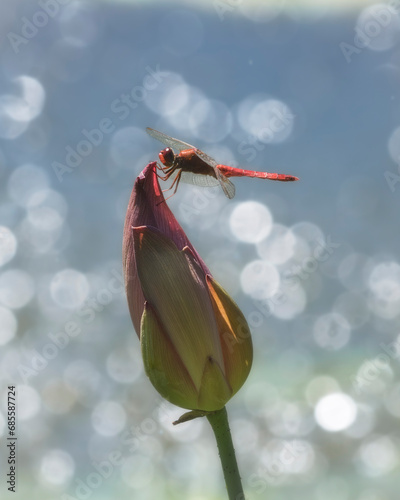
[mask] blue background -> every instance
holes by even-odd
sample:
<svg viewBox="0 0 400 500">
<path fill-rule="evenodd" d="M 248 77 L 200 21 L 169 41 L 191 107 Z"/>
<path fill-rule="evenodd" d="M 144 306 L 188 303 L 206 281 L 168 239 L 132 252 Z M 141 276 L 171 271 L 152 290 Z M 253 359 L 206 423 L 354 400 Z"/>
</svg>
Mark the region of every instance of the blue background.
<svg viewBox="0 0 400 500">
<path fill-rule="evenodd" d="M 18 385 L 18 498 L 63 498 L 225 499 L 223 479 L 212 434 L 203 418 L 175 428 L 170 424 L 182 411 L 162 401 L 143 372 L 138 339 L 131 324 L 121 281 L 121 241 L 126 206 L 136 176 L 164 147 L 144 133 L 147 125 L 197 146 L 225 164 L 295 175 L 301 180 L 290 184 L 243 178 L 235 179 L 236 197 L 230 202 L 219 192 L 181 184 L 168 204 L 216 278 L 234 297 L 251 325 L 255 352 L 253 369 L 246 384 L 227 406 L 244 486 L 249 499 L 395 500 L 398 489 L 400 394 L 397 341 L 400 319 L 399 206 L 400 108 L 400 19 L 394 8 L 379 23 L 365 4 L 343 11 L 327 2 L 308 7 L 279 1 L 258 13 L 261 3 L 147 3 L 67 2 L 47 18 L 37 2 L 4 2 L 0 8 L 1 25 L 0 72 L 0 389 L 0 432 L 6 437 L 6 386 Z M 87 133 L 103 126 L 108 124 L 95 145 L 81 145 Z M 366 47 L 355 43 L 356 28 L 371 33 Z M 74 165 L 65 158 L 70 150 L 86 153 Z M 287 117 L 279 131 L 273 131 L 272 117 Z M 5 465 L 6 449 L 2 439 L 1 459 Z M 4 473 L 1 479 L 2 494 L 7 494 Z M 262 130 L 270 132 L 266 141 L 259 140 Z M 123 95 L 130 96 L 131 107 L 122 103 Z M 43 26 L 29 30 L 30 21 Z"/>
</svg>

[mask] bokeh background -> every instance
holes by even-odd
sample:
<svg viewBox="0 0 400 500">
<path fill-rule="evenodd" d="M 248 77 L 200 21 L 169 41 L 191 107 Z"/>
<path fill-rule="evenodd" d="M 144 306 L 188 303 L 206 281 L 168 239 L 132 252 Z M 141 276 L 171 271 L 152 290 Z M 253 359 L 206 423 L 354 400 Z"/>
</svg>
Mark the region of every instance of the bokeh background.
<svg viewBox="0 0 400 500">
<path fill-rule="evenodd" d="M 221 191 L 182 185 L 168 203 L 218 281 L 231 293 L 244 312 L 252 330 L 255 352 L 254 367 L 246 384 L 227 406 L 244 485 L 249 500 L 394 500 L 398 498 L 400 465 L 400 338 L 399 188 L 400 140 L 400 2 L 276 1 L 151 2 L 15 1 L 1 2 L 0 99 L 0 370 L 1 497 L 40 499 L 226 499 L 226 493 L 213 436 L 204 418 L 174 428 L 171 423 L 182 411 L 162 401 L 144 374 L 138 341 L 129 317 L 121 278 L 121 241 L 125 211 L 134 180 L 148 162 L 155 159 L 162 146 L 144 132 L 147 125 L 202 148 L 222 163 L 297 175 L 301 181 L 287 184 L 253 179 L 235 179 L 237 196 L 230 202 Z M 18 386 L 18 493 L 6 491 L 6 397 L 8 384 Z"/>
</svg>

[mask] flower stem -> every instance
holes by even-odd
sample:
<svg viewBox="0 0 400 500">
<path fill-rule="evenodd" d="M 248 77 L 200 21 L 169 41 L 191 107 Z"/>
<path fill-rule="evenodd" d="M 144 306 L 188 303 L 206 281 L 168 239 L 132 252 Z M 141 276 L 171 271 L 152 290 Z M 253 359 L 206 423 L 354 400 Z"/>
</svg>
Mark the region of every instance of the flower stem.
<svg viewBox="0 0 400 500">
<path fill-rule="evenodd" d="M 229 426 L 226 408 L 225 407 L 220 410 L 211 413 L 207 415 L 207 420 L 208 419 L 215 435 L 220 457 L 229 498 L 229 500 L 245 500 L 239 472 Z"/>
</svg>

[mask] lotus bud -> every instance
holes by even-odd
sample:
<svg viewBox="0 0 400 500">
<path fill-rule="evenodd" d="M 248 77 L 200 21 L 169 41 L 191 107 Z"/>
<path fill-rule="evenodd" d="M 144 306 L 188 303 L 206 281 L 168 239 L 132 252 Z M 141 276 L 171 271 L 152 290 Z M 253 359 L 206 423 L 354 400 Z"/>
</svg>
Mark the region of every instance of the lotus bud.
<svg viewBox="0 0 400 500">
<path fill-rule="evenodd" d="M 214 279 L 166 204 L 158 182 L 155 163 L 150 163 L 137 178 L 131 195 L 126 217 L 123 246 L 123 261 L 127 298 L 132 320 L 140 341 L 145 370 L 152 384 L 163 397 L 175 405 L 192 410 L 213 411 L 223 408 L 228 400 L 241 388 L 249 373 L 252 362 L 252 344 L 248 325 L 242 313 L 234 301 Z"/>
</svg>

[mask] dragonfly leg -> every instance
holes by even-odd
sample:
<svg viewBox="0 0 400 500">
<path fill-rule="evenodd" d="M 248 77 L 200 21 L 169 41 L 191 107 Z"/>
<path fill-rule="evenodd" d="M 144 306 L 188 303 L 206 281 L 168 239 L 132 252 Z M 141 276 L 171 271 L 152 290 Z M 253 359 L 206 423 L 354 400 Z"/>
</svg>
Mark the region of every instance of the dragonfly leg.
<svg viewBox="0 0 400 500">
<path fill-rule="evenodd" d="M 164 181 L 168 180 L 171 175 L 172 175 L 176 168 L 175 166 L 169 167 L 164 167 L 160 165 L 157 162 L 157 166 L 160 171 L 164 174 L 166 174 L 163 176 L 161 175 L 156 172 L 157 177 Z"/>
<path fill-rule="evenodd" d="M 164 176 L 159 174 L 160 173 L 156 172 L 157 177 L 164 181 L 166 181 L 168 178 L 170 174 L 169 175 L 167 171 L 166 173 L 166 169 L 165 169 L 160 165 L 157 162 L 157 168 L 164 174 L 165 174 Z"/>
<path fill-rule="evenodd" d="M 180 170 L 178 174 L 174 180 L 173 184 L 176 183 L 175 188 L 173 194 L 175 194 L 177 190 L 180 180 L 181 180 L 182 170 Z M 172 186 L 171 187 L 172 189 Z"/>
<path fill-rule="evenodd" d="M 179 171 L 179 172 L 172 183 L 170 187 L 162 191 L 165 192 L 171 190 L 173 187 L 174 189 L 174 190 L 172 194 L 167 198 L 163 201 L 167 201 L 170 198 L 176 193 L 181 177 L 182 170 Z M 162 203 L 161 201 L 160 203 Z"/>
<path fill-rule="evenodd" d="M 181 169 L 173 181 L 170 187 L 162 191 L 165 192 L 171 190 L 175 185 L 175 189 L 173 194 L 175 194 L 176 190 L 180 180 L 182 170 Z M 167 174 L 167 180 L 172 173 L 172 172 Z"/>
</svg>

